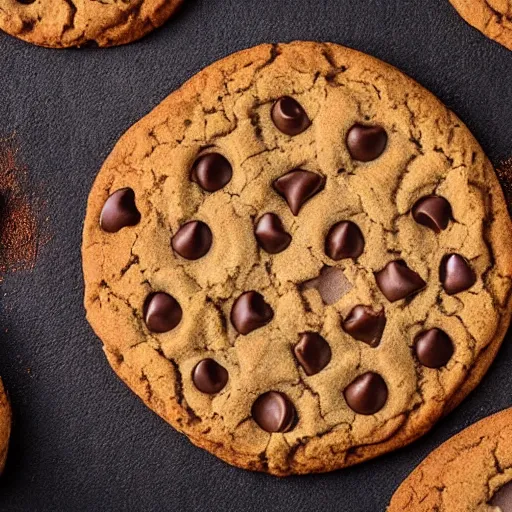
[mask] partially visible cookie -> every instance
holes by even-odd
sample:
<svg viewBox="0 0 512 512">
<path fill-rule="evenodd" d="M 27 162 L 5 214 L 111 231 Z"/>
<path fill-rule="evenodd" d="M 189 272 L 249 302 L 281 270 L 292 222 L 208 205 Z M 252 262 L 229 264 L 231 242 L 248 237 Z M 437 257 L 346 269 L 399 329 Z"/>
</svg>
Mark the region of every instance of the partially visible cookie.
<svg viewBox="0 0 512 512">
<path fill-rule="evenodd" d="M 451 3 L 463 18 L 471 25 L 493 40 L 512 50 L 512 0 L 450 0 Z"/>
<path fill-rule="evenodd" d="M 0 0 L 0 29 L 15 37 L 37 45 L 55 48 L 76 47 L 84 45 L 96 45 L 102 47 L 114 46 L 129 43 L 142 37 L 165 22 L 177 9 L 184 0 L 126 0 L 122 1 L 112 0 L 95 1 L 91 0 Z"/>
<path fill-rule="evenodd" d="M 0 378 L 0 475 L 3 471 L 7 456 L 11 425 L 11 407 L 2 382 Z"/>
<path fill-rule="evenodd" d="M 387 512 L 512 512 L 512 407 L 480 421 L 450 439 L 428 456 L 401 485 L 393 496 Z"/>
<path fill-rule="evenodd" d="M 264 45 L 232 55 L 200 72 L 124 135 L 101 170 L 91 192 L 84 229 L 83 252 L 87 317 L 104 344 L 105 353 L 114 370 L 148 405 L 197 444 L 235 465 L 280 475 L 327 471 L 354 464 L 406 444 L 425 433 L 440 417 L 458 404 L 479 382 L 499 348 L 512 313 L 512 226 L 493 167 L 464 124 L 431 94 L 396 69 L 372 57 L 332 44 L 298 42 L 290 44 Z"/>
</svg>

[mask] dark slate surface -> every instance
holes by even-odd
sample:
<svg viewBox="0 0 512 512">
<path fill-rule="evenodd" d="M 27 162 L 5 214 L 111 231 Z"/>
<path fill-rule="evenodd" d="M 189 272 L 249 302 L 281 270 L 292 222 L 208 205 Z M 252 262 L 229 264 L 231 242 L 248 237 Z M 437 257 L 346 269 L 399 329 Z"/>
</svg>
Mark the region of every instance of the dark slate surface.
<svg viewBox="0 0 512 512">
<path fill-rule="evenodd" d="M 37 190 L 44 188 L 52 240 L 42 249 L 35 272 L 10 275 L 0 288 L 0 370 L 10 391 L 16 420 L 7 472 L 0 484 L 1 511 L 293 511 L 383 511 L 396 487 L 421 459 L 444 440 L 480 418 L 512 404 L 512 338 L 510 334 L 492 368 L 477 391 L 423 439 L 409 447 L 354 468 L 330 474 L 281 480 L 236 469 L 197 449 L 144 406 L 114 375 L 103 356 L 100 344 L 84 319 L 80 254 L 81 232 L 87 195 L 98 169 L 122 133 L 179 85 L 208 64 L 228 54 L 259 43 L 306 39 L 338 42 L 372 54 L 397 66 L 435 93 L 465 121 L 495 163 L 512 154 L 512 54 L 464 24 L 446 0 L 190 0 L 177 18 L 141 42 L 115 49 L 58 51 L 41 49 L 0 34 L 0 136 L 17 131 L 21 146 L 21 156 L 30 169 L 30 181 Z"/>
</svg>

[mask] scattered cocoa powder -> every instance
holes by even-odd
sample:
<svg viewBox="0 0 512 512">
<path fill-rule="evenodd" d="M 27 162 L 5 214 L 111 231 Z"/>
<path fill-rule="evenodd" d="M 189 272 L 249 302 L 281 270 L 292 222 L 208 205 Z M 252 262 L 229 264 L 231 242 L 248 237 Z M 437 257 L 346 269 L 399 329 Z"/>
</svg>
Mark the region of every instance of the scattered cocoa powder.
<svg viewBox="0 0 512 512">
<path fill-rule="evenodd" d="M 503 162 L 497 167 L 496 171 L 497 175 L 502 187 L 508 207 L 509 211 L 512 216 L 512 157 Z"/>
<path fill-rule="evenodd" d="M 22 270 L 31 270 L 35 265 L 40 246 L 48 240 L 44 229 L 45 223 L 41 221 L 36 212 L 42 212 L 43 201 L 35 195 L 31 195 L 28 191 L 27 168 L 21 161 L 19 154 L 19 147 L 16 137 L 13 135 L 6 139 L 0 139 L 0 282 L 6 273 Z"/>
</svg>

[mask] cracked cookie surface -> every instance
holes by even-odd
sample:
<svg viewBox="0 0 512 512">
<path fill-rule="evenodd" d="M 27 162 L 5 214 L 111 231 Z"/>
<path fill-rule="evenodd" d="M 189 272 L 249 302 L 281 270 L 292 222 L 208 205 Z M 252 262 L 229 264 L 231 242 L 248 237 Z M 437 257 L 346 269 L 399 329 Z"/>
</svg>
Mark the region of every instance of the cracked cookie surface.
<svg viewBox="0 0 512 512">
<path fill-rule="evenodd" d="M 471 25 L 488 37 L 494 40 L 512 51 L 512 0 L 450 0 L 451 3 L 463 18 Z"/>
<path fill-rule="evenodd" d="M 177 10 L 183 0 L 0 0 L 0 29 L 11 35 L 30 43 L 46 47 L 61 48 L 94 45 L 105 47 L 124 44 L 137 40 L 161 25 Z"/>
<path fill-rule="evenodd" d="M 466 127 L 432 95 L 391 66 L 359 52 L 331 44 L 300 42 L 256 47 L 221 60 L 196 75 L 123 136 L 100 171 L 89 197 L 82 248 L 87 316 L 114 370 L 145 403 L 195 443 L 234 465 L 279 475 L 327 471 L 348 466 L 399 447 L 422 435 L 475 387 L 495 356 L 510 320 L 512 279 L 511 221 L 493 168 Z"/>
<path fill-rule="evenodd" d="M 11 407 L 2 382 L 0 378 L 0 474 L 2 473 L 5 466 L 8 450 L 11 426 Z"/>
<path fill-rule="evenodd" d="M 398 488 L 391 501 L 388 512 L 508 512 L 512 511 L 512 496 L 510 487 L 512 480 L 512 409 L 508 409 L 480 421 L 451 438 L 429 455 Z"/>
</svg>

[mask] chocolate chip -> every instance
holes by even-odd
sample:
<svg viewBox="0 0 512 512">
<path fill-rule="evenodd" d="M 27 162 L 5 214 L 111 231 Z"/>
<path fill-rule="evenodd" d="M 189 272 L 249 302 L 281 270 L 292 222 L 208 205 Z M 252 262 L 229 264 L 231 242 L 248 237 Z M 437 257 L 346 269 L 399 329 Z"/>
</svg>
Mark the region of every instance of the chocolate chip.
<svg viewBox="0 0 512 512">
<path fill-rule="evenodd" d="M 294 348 L 294 353 L 298 361 L 303 368 L 306 374 L 310 376 L 318 373 L 327 366 L 331 359 L 331 350 L 327 341 L 319 334 L 312 332 L 308 332 L 301 334 L 299 342 Z"/>
<path fill-rule="evenodd" d="M 270 322 L 274 315 L 273 311 L 270 305 L 266 303 L 262 295 L 254 291 L 250 291 L 244 293 L 237 298 L 232 308 L 231 315 L 231 321 L 236 330 L 242 335 L 246 335 L 253 331 L 264 326 Z"/>
<path fill-rule="evenodd" d="M 384 295 L 389 301 L 394 302 L 411 295 L 421 290 L 426 286 L 426 282 L 415 272 L 408 267 L 404 261 L 399 260 L 389 262 L 381 271 L 375 273 L 376 280 L 377 284 Z"/>
<path fill-rule="evenodd" d="M 320 295 L 320 296 L 325 305 L 331 305 L 337 302 L 354 287 L 345 276 L 342 270 L 336 267 L 325 266 L 322 269 L 319 276 L 310 280 L 303 282 L 300 286 L 300 291 L 312 289 L 316 289 Z"/>
<path fill-rule="evenodd" d="M 451 254 L 444 257 L 441 262 L 440 271 L 440 279 L 443 287 L 447 294 L 452 295 L 462 292 L 472 287 L 476 281 L 476 277 L 475 273 L 465 258 L 457 254 Z"/>
<path fill-rule="evenodd" d="M 299 134 L 307 129 L 311 123 L 306 113 L 301 105 L 294 99 L 288 96 L 285 96 L 276 101 L 272 109 L 271 116 L 276 127 L 282 132 L 288 135 L 293 136 Z"/>
<path fill-rule="evenodd" d="M 141 216 L 135 204 L 135 192 L 130 188 L 123 188 L 116 191 L 108 198 L 103 207 L 100 218 L 100 225 L 103 231 L 110 233 L 114 233 L 128 226 L 134 226 L 140 222 Z"/>
<path fill-rule="evenodd" d="M 172 247 L 176 253 L 185 258 L 191 260 L 196 260 L 204 256 L 209 250 L 212 244 L 212 234 L 210 228 L 203 221 L 192 221 L 183 225 L 172 238 L 171 243 Z"/>
<path fill-rule="evenodd" d="M 296 420 L 296 412 L 295 408 L 287 396 L 283 393 L 274 391 L 270 391 L 259 396 L 253 404 L 251 413 L 254 420 L 260 428 L 271 433 L 283 433 L 289 431 L 293 426 Z"/>
<path fill-rule="evenodd" d="M 303 204 L 323 189 L 326 179 L 322 176 L 313 172 L 300 169 L 296 169 L 287 173 L 274 181 L 274 187 L 280 195 L 285 198 L 294 216 L 297 216 Z"/>
<path fill-rule="evenodd" d="M 500 512 L 512 512 L 512 481 L 504 484 L 492 498 L 490 505 L 494 507 L 499 507 Z"/>
<path fill-rule="evenodd" d="M 217 393 L 223 389 L 227 383 L 228 379 L 228 373 L 226 369 L 214 360 L 210 358 L 206 358 L 198 363 L 193 370 L 192 375 L 192 379 L 195 386 L 198 390 L 204 393 L 211 394 Z"/>
<path fill-rule="evenodd" d="M 443 331 L 437 328 L 432 328 L 417 335 L 415 339 L 414 349 L 418 360 L 422 365 L 431 368 L 439 368 L 446 365 L 454 353 L 454 349 L 453 344 L 449 336 Z"/>
<path fill-rule="evenodd" d="M 332 259 L 337 261 L 346 258 L 358 258 L 363 252 L 365 243 L 363 235 L 357 225 L 350 221 L 343 221 L 336 224 L 331 227 L 326 238 L 325 247 L 326 254 Z"/>
<path fill-rule="evenodd" d="M 364 342 L 374 348 L 379 345 L 386 323 L 384 308 L 377 312 L 367 306 L 359 305 L 354 307 L 342 322 L 342 329 L 357 340 Z"/>
<path fill-rule="evenodd" d="M 449 222 L 452 217 L 451 205 L 445 198 L 438 196 L 428 196 L 418 200 L 412 208 L 412 213 L 413 217 L 416 222 L 429 228 L 438 233 L 447 228 Z"/>
<path fill-rule="evenodd" d="M 353 159 L 364 162 L 375 160 L 382 154 L 386 147 L 387 143 L 387 134 L 383 127 L 377 125 L 369 126 L 359 124 L 355 124 L 349 131 L 346 138 L 346 142 L 349 152 Z"/>
<path fill-rule="evenodd" d="M 168 332 L 176 327 L 180 322 L 182 318 L 182 308 L 175 298 L 163 292 L 158 292 L 150 295 L 146 300 L 144 311 L 144 319 L 147 326 L 151 332 L 160 333 Z"/>
<path fill-rule="evenodd" d="M 198 184 L 204 190 L 208 192 L 214 192 L 223 188 L 232 179 L 232 166 L 225 157 L 218 153 L 209 153 L 199 157 L 194 164 L 191 173 L 191 179 Z"/>
<path fill-rule="evenodd" d="M 292 238 L 290 234 L 286 232 L 280 219 L 275 213 L 266 213 L 257 221 L 255 229 L 255 236 L 260 246 L 267 252 L 271 254 L 279 253 L 285 250 L 291 242 Z"/>
<path fill-rule="evenodd" d="M 379 374 L 372 372 L 368 372 L 356 378 L 352 383 L 348 385 L 344 392 L 345 399 L 350 408 L 357 413 L 365 415 L 370 415 L 374 414 L 383 408 L 388 398 L 388 391 L 386 383 Z"/>
</svg>

